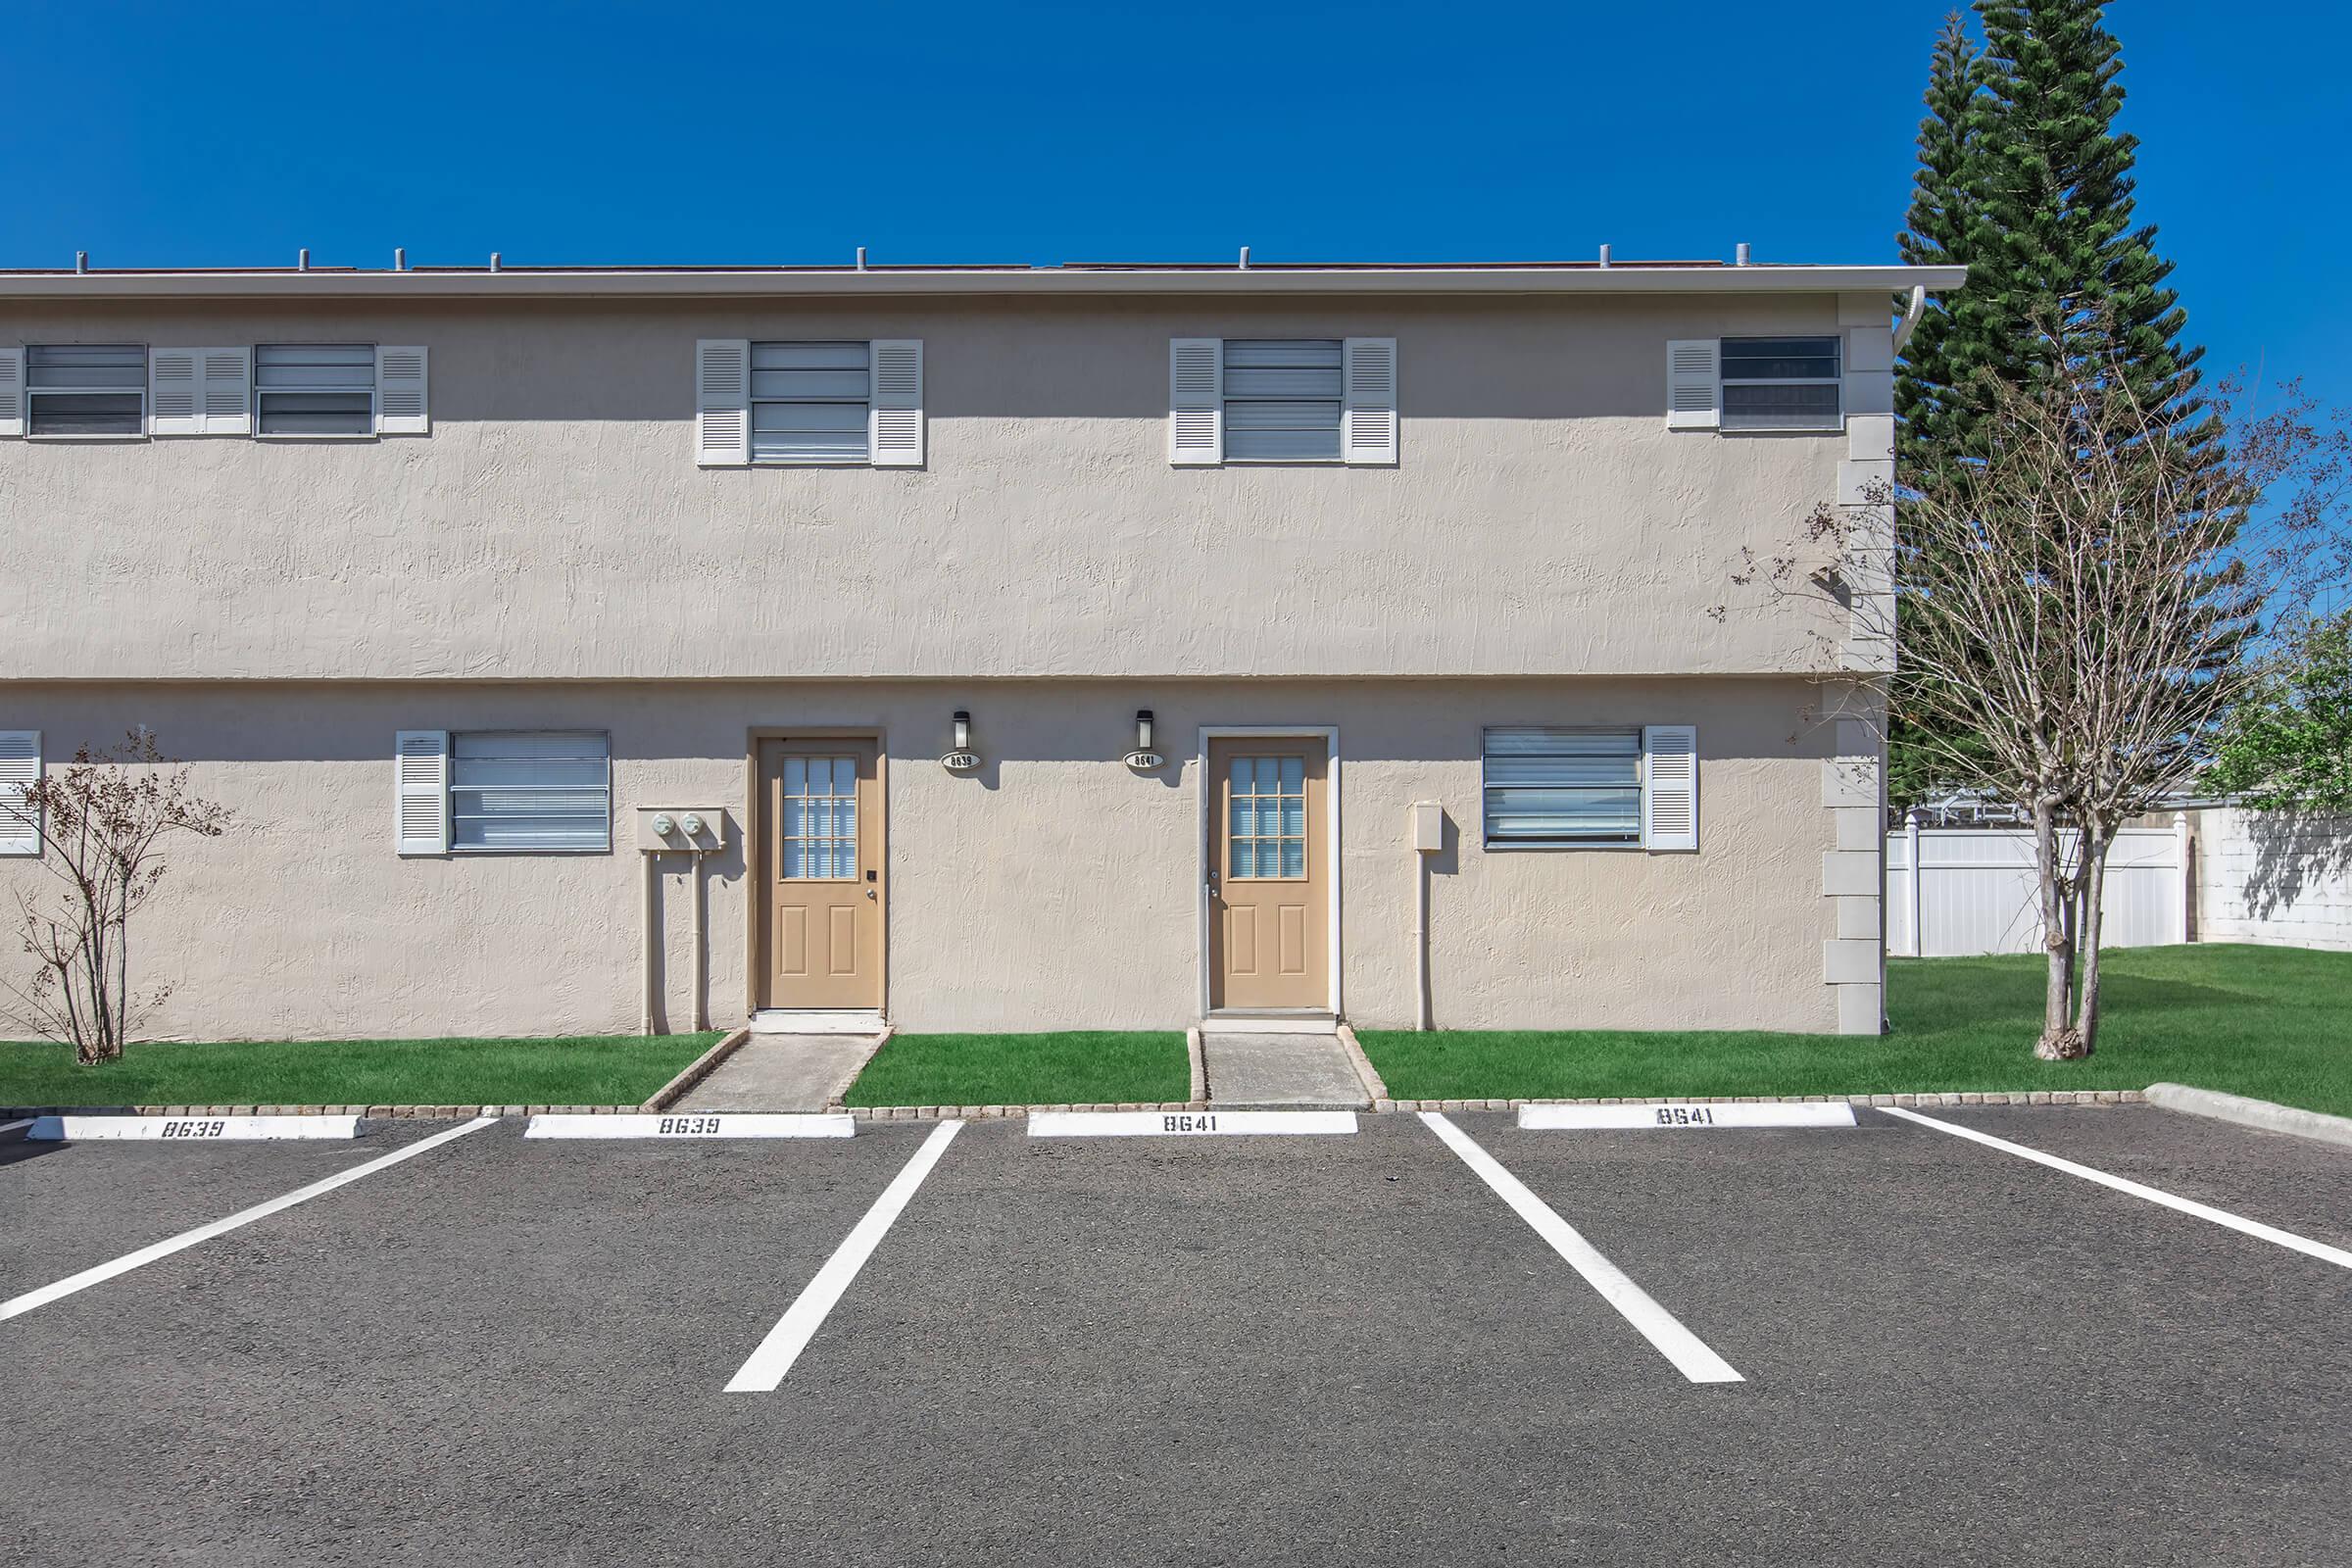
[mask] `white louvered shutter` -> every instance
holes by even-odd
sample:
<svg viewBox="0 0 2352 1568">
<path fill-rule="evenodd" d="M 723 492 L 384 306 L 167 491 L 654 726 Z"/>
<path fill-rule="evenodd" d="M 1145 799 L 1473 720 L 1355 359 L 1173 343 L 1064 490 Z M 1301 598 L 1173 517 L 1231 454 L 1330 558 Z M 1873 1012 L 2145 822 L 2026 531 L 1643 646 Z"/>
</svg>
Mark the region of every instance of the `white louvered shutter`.
<svg viewBox="0 0 2352 1568">
<path fill-rule="evenodd" d="M 21 347 L 0 347 L 0 437 L 22 437 L 25 431 L 24 352 Z"/>
<path fill-rule="evenodd" d="M 1349 465 L 1392 466 L 1398 462 L 1398 439 L 1396 343 L 1395 338 L 1350 338 L 1344 340 L 1345 366 L 1344 457 Z"/>
<path fill-rule="evenodd" d="M 1216 466 L 1223 462 L 1222 400 L 1222 338 L 1177 338 L 1171 340 L 1170 380 L 1170 464 L 1180 466 Z"/>
<path fill-rule="evenodd" d="M 377 347 L 377 429 L 379 434 L 425 434 L 429 431 L 427 387 L 428 352 L 424 346 Z"/>
<path fill-rule="evenodd" d="M 401 856 L 439 856 L 448 852 L 448 732 L 440 730 L 402 730 L 396 734 L 396 843 Z"/>
<path fill-rule="evenodd" d="M 749 340 L 698 340 L 696 360 L 697 463 L 705 466 L 746 466 L 749 462 Z"/>
<path fill-rule="evenodd" d="M 252 352 L 250 347 L 222 347 L 198 350 L 198 413 L 203 432 L 212 435 L 249 435 L 252 431 Z"/>
<path fill-rule="evenodd" d="M 41 854 L 39 823 L 24 806 L 24 793 L 41 778 L 39 731 L 0 731 L 0 857 L 32 857 Z"/>
<path fill-rule="evenodd" d="M 195 435 L 203 433 L 200 368 L 203 351 L 196 348 L 155 348 L 150 351 L 149 434 L 156 436 Z"/>
<path fill-rule="evenodd" d="M 1716 428 L 1719 424 L 1719 340 L 1678 340 L 1669 342 L 1667 427 L 1671 429 L 1691 428 Z"/>
<path fill-rule="evenodd" d="M 871 397 L 869 408 L 870 463 L 876 466 L 921 466 L 924 461 L 924 419 L 922 408 L 922 344 L 920 340 L 875 340 L 870 344 Z"/>
<path fill-rule="evenodd" d="M 1642 737 L 1644 760 L 1642 803 L 1643 846 L 1650 851 L 1694 851 L 1697 847 L 1697 793 L 1695 728 L 1689 725 L 1643 726 Z"/>
</svg>

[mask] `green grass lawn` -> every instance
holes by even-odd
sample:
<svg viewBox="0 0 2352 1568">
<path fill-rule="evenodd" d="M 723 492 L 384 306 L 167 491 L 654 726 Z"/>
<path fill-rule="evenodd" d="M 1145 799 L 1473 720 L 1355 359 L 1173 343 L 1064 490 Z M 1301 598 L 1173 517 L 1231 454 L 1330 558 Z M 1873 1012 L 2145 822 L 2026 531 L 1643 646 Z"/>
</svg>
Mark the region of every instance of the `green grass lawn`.
<svg viewBox="0 0 2352 1568">
<path fill-rule="evenodd" d="M 2200 945 L 2103 952 L 2102 1024 L 2094 1056 L 2077 1064 L 2035 1061 L 2030 1054 L 2039 1026 L 2044 965 L 2038 955 L 1889 961 L 1890 1034 L 1877 1038 L 1740 1032 L 1360 1032 L 1360 1042 L 1394 1096 L 1404 1099 L 1633 1097 L 2121 1089 L 2177 1081 L 2339 1114 L 2352 1114 L 2352 954 L 2239 945 Z"/>
<path fill-rule="evenodd" d="M 0 1105 L 263 1104 L 632 1104 L 640 1102 L 719 1039 L 717 1032 L 661 1037 L 595 1037 L 536 1039 L 173 1043 L 133 1044 L 118 1061 L 94 1067 L 77 1066 L 70 1047 L 47 1043 L 0 1043 Z"/>
<path fill-rule="evenodd" d="M 1103 1032 L 1020 1034 L 920 1034 L 893 1036 L 845 1096 L 850 1106 L 1138 1102 L 1181 1102 L 1190 1095 L 1190 1068 L 1186 1038 L 1182 1032 Z"/>
</svg>

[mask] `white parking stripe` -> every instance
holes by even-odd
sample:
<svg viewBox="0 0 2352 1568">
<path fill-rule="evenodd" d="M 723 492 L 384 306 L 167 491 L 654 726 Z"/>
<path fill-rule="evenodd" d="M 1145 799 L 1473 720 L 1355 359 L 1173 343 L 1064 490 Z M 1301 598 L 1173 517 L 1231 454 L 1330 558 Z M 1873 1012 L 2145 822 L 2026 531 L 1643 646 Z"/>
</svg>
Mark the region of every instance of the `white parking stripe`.
<svg viewBox="0 0 2352 1568">
<path fill-rule="evenodd" d="M 1894 1106 L 1879 1106 L 1884 1113 L 1993 1148 L 2109 1188 L 2182 1212 L 2347 1269 L 2352 1269 L 2352 1252 L 2315 1241 L 2186 1199 L 1962 1126 Z"/>
<path fill-rule="evenodd" d="M 0 1303 L 0 1321 L 12 1318 L 325 1194 L 494 1123 L 500 1118 L 492 1116 L 474 1119 L 299 1189 Z"/>
<path fill-rule="evenodd" d="M 923 1143 L 729 1382 L 726 1393 L 774 1391 L 957 1133 L 963 1123 L 953 1120 L 943 1121 Z"/>
<path fill-rule="evenodd" d="M 0 1124 L 0 1135 L 16 1130 L 28 1127 L 32 1124 L 32 1119 L 26 1118 Z"/>
<path fill-rule="evenodd" d="M 1421 1112 L 1421 1118 L 1493 1190 L 1691 1383 L 1725 1383 L 1745 1381 L 1740 1373 L 1670 1314 L 1513 1175 L 1440 1112 Z"/>
</svg>

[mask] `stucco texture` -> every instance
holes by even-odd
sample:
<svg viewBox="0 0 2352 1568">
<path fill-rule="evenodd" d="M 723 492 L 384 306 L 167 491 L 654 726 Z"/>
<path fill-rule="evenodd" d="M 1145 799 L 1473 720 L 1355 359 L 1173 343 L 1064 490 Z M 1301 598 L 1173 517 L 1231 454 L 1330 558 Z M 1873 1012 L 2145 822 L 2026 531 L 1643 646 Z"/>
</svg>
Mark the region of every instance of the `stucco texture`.
<svg viewBox="0 0 2352 1568">
<path fill-rule="evenodd" d="M 8 675 L 27 679 L 350 679 L 1463 675 L 1724 673 L 1838 668 L 1820 634 L 1845 635 L 1827 606 L 1734 587 L 1746 556 L 1785 553 L 1815 506 L 1836 496 L 1845 434 L 1728 436 L 1664 428 L 1666 344 L 1673 338 L 1839 329 L 1837 295 L 1787 297 L 789 302 L 643 304 L 16 304 L 0 319 L 0 342 L 420 342 L 430 351 L 431 433 L 358 442 L 185 438 L 116 442 L 0 441 L 11 569 L 0 580 Z M 1392 335 L 1398 341 L 1401 460 L 1394 468 L 1294 466 L 1174 468 L 1167 463 L 1168 339 L 1190 335 Z M 923 339 L 928 464 L 925 467 L 696 468 L 691 368 L 698 337 Z M 1851 377 L 1849 412 L 1882 409 L 1886 376 Z"/>
<path fill-rule="evenodd" d="M 638 807 L 725 807 L 728 848 L 709 864 L 709 986 L 715 1022 L 740 1020 L 746 1004 L 748 738 L 754 728 L 879 730 L 885 738 L 889 853 L 888 1008 L 902 1029 L 1166 1028 L 1200 1015 L 1199 728 L 1204 724 L 1338 727 L 1343 1011 L 1362 1026 L 1409 1026 L 1414 1016 L 1412 801 L 1439 800 L 1448 815 L 1447 849 L 1433 859 L 1432 959 L 1437 1022 L 1449 1026 L 1836 1029 L 1835 988 L 1823 984 L 1822 944 L 1838 933 L 1819 869 L 1836 837 L 1820 780 L 1836 746 L 1813 682 L 1778 679 L 507 683 L 13 684 L 0 691 L 0 727 L 41 729 L 49 762 L 143 723 L 244 821 L 232 836 L 174 847 L 170 876 L 131 933 L 138 981 L 175 988 L 151 1027 L 162 1036 L 288 1038 L 629 1032 L 638 1022 Z M 1480 846 L 1480 731 L 1484 724 L 1693 722 L 1700 750 L 1699 851 L 1487 852 Z M 402 858 L 394 854 L 392 750 L 398 728 L 603 728 L 613 740 L 614 852 Z M 662 1025 L 685 1028 L 690 979 L 683 860 L 663 874 Z M 1166 767 L 1140 775 L 1122 765 L 1138 707 L 1154 710 Z M 972 711 L 979 771 L 952 776 L 937 763 L 955 709 Z M 32 885 L 39 866 L 0 860 L 0 890 Z"/>
</svg>

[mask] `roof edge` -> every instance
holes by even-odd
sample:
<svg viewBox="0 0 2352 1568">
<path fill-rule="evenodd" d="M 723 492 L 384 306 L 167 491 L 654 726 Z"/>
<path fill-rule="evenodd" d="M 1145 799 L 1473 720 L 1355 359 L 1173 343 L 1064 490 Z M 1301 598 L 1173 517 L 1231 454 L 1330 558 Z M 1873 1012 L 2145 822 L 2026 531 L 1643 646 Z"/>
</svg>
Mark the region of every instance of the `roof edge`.
<svg viewBox="0 0 2352 1568">
<path fill-rule="evenodd" d="M 106 299 L 575 299 L 1121 295 L 1346 295 L 1766 294 L 1952 289 L 1966 281 L 1960 267 L 1791 265 L 1788 266 L 1582 265 L 1570 266 L 1265 267 L 1213 269 L 1163 267 L 596 270 L 553 269 L 361 270 L 95 270 L 84 272 L 0 272 L 0 301 L 56 301 Z"/>
</svg>

